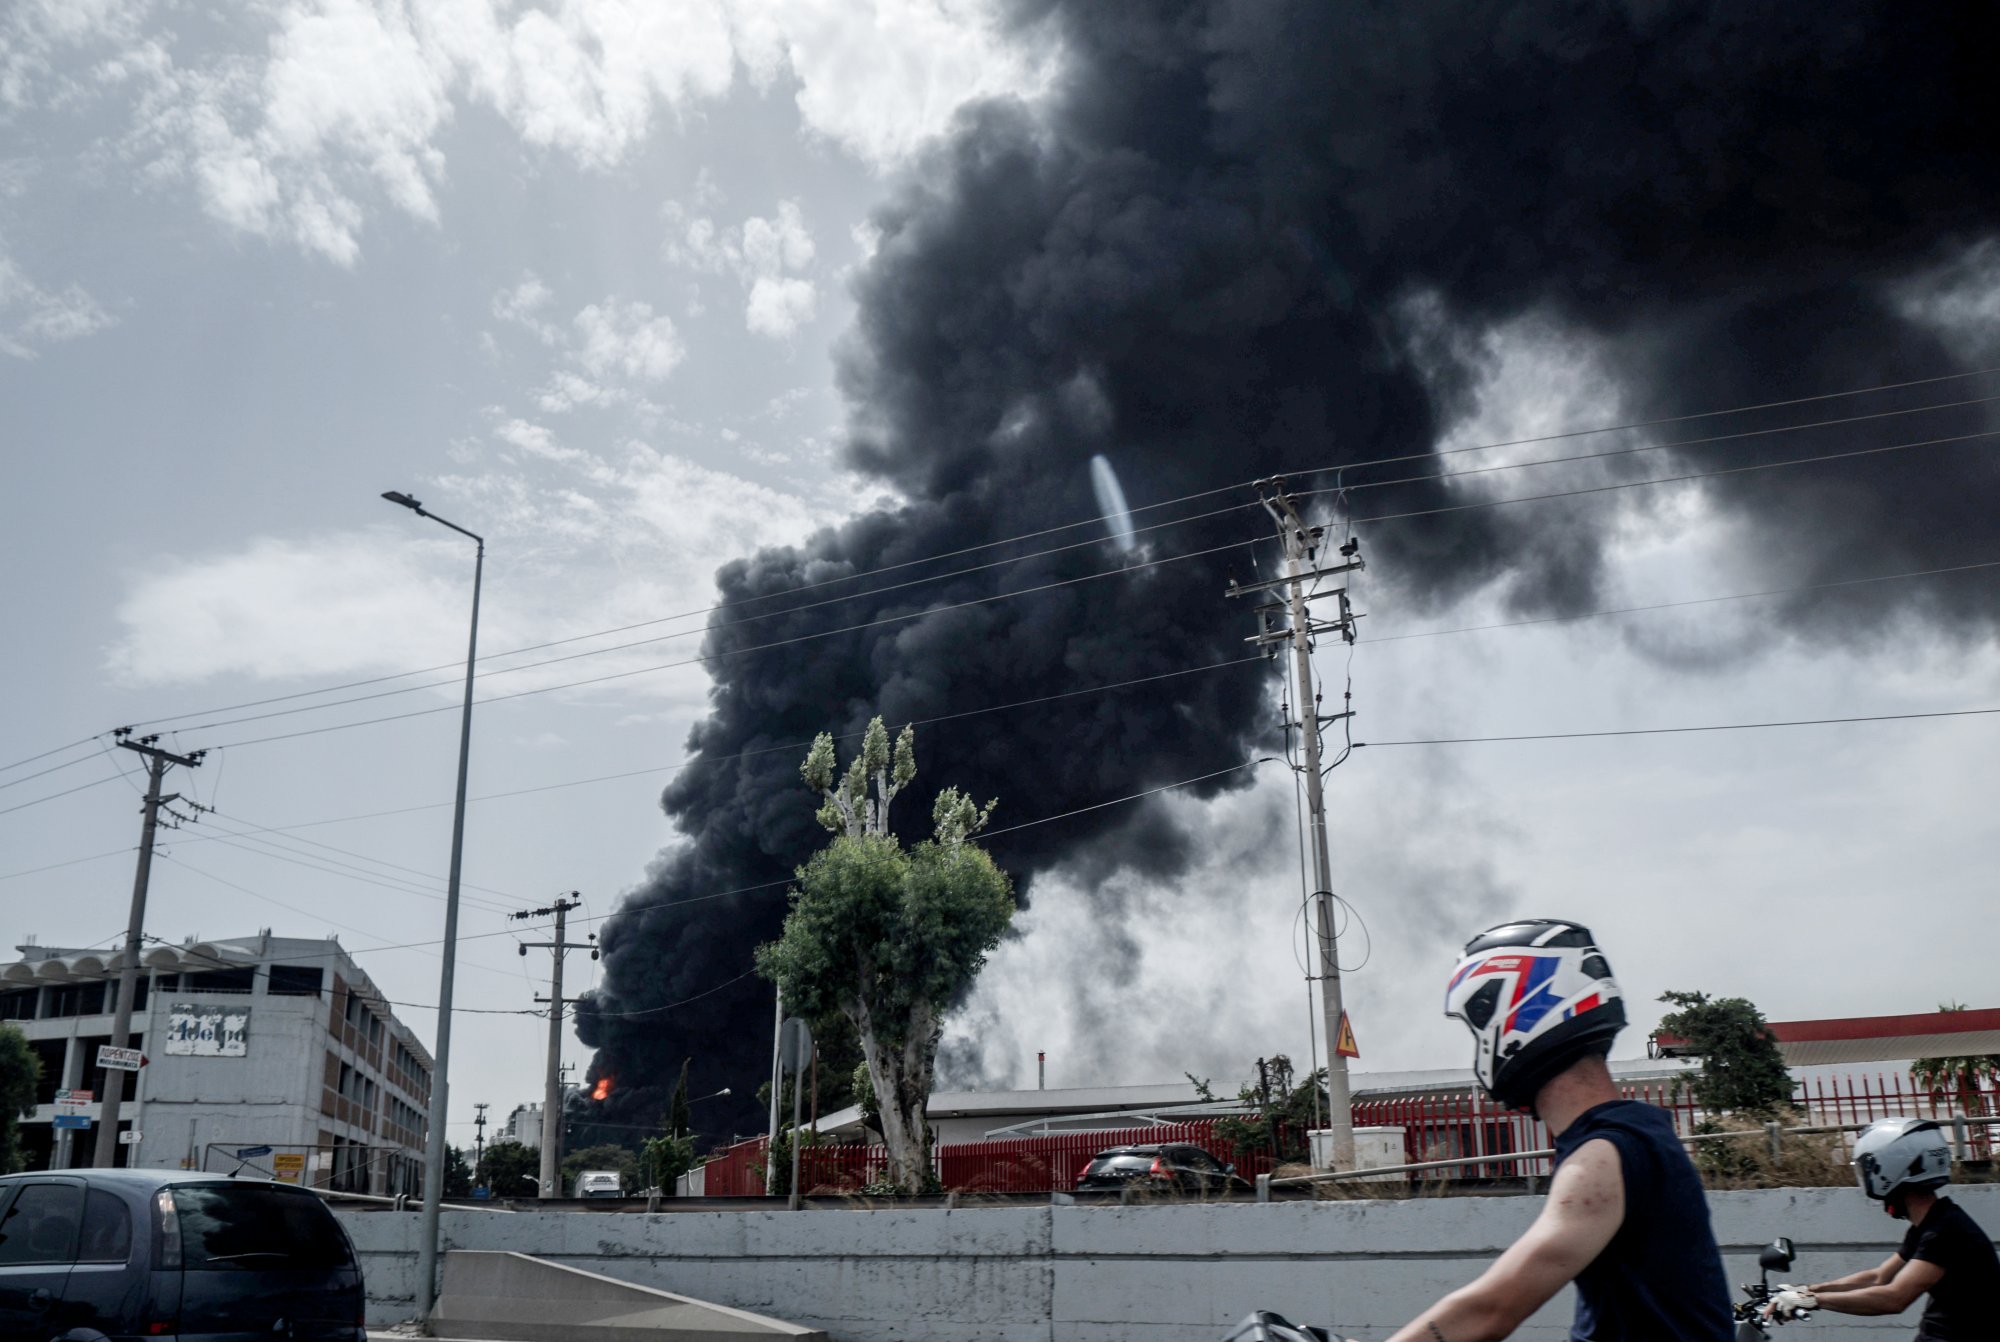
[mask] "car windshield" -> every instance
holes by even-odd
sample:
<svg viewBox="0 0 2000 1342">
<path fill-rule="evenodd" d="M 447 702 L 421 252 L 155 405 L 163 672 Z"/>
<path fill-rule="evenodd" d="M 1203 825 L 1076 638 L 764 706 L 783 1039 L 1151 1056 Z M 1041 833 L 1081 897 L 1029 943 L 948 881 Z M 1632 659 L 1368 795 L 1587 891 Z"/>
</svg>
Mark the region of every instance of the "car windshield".
<svg viewBox="0 0 2000 1342">
<path fill-rule="evenodd" d="M 176 1186 L 172 1191 L 182 1237 L 183 1261 L 187 1270 L 254 1270 L 345 1267 L 351 1262 L 345 1239 L 333 1217 L 313 1194 L 252 1183 Z"/>
</svg>

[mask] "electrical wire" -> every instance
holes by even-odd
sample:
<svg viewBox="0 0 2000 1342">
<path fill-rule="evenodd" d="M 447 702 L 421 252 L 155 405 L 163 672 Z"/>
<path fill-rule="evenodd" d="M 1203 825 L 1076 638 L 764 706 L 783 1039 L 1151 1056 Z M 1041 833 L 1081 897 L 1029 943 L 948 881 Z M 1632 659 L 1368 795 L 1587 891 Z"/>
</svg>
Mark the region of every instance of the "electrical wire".
<svg viewBox="0 0 2000 1342">
<path fill-rule="evenodd" d="M 83 784 L 17 804 L 0 810 L 0 817 L 115 781 L 123 775 L 114 774 Z"/>
<path fill-rule="evenodd" d="M 1371 646 L 1391 642 L 1531 626 L 1794 594 L 1922 577 L 1936 576 L 2000 568 L 2000 560 L 1995 560 L 1906 572 L 1783 587 L 1744 593 L 1728 594 L 1569 614 L 1562 614 L 1478 625 L 1375 636 L 1367 640 Z"/>
<path fill-rule="evenodd" d="M 1878 722 L 1968 717 L 2000 714 L 2000 707 L 1755 722 L 1585 731 L 1445 738 L 1426 738 L 1356 743 L 1356 748 L 1437 745 L 1452 745 L 1681 734 Z"/>
<path fill-rule="evenodd" d="M 1635 429 L 1825 401 L 1969 378 L 2000 372 L 2000 368 L 1990 368 L 1893 383 L 1723 409 L 1601 426 L 1447 449 L 1383 457 L 1307 469 L 1303 474 L 1308 476 L 1418 460 L 1428 460 L 1539 442 L 1556 441 Z M 760 602 L 819 589 L 832 585 L 1020 542 L 1102 523 L 1102 518 L 1093 516 L 1073 522 L 875 568 L 803 585 L 780 592 L 739 599 L 737 606 L 743 601 Z M 1532 463 L 1514 463 L 1488 469 L 1514 469 L 1523 465 L 1541 465 L 1608 455 L 1622 455 L 1626 452 L 1649 451 L 1785 432 L 1981 403 L 1996 398 L 1986 397 L 1912 407 L 1797 425 L 1784 425 L 1680 442 L 1645 446 L 1614 452 L 1553 459 Z M 338 685 L 208 709 L 141 720 L 145 724 L 157 724 L 193 716 L 204 716 L 321 695 L 454 668 L 459 663 L 444 663 L 428 667 L 347 682 Z M 479 661 L 503 658 L 678 620 L 711 614 L 724 609 L 737 609 L 722 602 L 688 611 L 485 655 Z M 1244 487 L 1248 482 L 1239 482 L 1140 506 L 1130 511 L 1141 513 L 1207 498 Z M 1078 545 L 1098 543 L 1093 540 L 981 565 L 912 581 L 927 582 L 998 565 L 1074 548 Z M 1140 530 L 1153 530 L 1256 506 L 1252 503 L 1245 503 L 1148 526 Z M 847 600 L 912 584 L 897 584 L 830 600 Z M 1409 477 L 1407 481 L 1430 481 L 1451 476 L 1426 475 Z M 759 614 L 745 616 L 739 623 L 771 617 Z M 1398 481 L 1352 486 L 1356 488 L 1406 482 Z M 71 747 L 60 747 L 43 755 L 54 754 Z M 1452 474 L 1480 473 L 1476 471 Z M 505 670 L 527 669 L 518 667 Z"/>
</svg>

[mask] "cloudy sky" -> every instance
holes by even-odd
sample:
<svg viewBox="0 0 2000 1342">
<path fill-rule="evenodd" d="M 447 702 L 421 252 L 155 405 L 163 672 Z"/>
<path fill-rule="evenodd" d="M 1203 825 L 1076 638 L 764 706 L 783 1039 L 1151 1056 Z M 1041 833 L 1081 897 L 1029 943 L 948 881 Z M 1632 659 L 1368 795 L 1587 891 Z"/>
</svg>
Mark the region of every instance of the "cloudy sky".
<svg viewBox="0 0 2000 1342">
<path fill-rule="evenodd" d="M 108 946 L 123 928 L 137 818 L 133 768 L 102 734 L 135 723 L 208 760 L 174 783 L 216 813 L 163 842 L 146 923 L 155 936 L 337 933 L 423 1035 L 431 1036 L 471 546 L 377 497 L 399 488 L 490 540 L 480 643 L 487 661 L 476 725 L 459 994 L 459 1020 L 452 1121 L 539 1097 L 539 1023 L 524 1012 L 548 964 L 501 915 L 575 888 L 600 920 L 676 837 L 656 805 L 709 685 L 694 657 L 719 562 L 804 537 L 881 500 L 888 487 L 843 465 L 849 418 L 833 370 L 877 236 L 870 211 L 926 170 L 925 147 L 973 99 L 1042 99 L 1065 57 L 1040 29 L 1006 29 L 973 0 L 714 0 L 710 3 L 284 0 L 228 9 L 163 0 L 18 0 L 0 18 L 0 541 L 8 561 L 0 765 L 59 751 L 0 774 L 0 929 L 14 942 Z M 1332 777 L 1335 871 L 1359 916 L 1348 992 L 1368 1070 L 1455 1064 L 1466 1045 L 1435 1003 L 1458 940 L 1491 920 L 1538 912 L 1588 917 L 1647 1021 L 1664 988 L 1747 994 L 1775 1018 L 1928 1010 L 1947 998 L 1993 1006 L 1989 928 L 1994 893 L 1996 717 L 1778 730 L 1454 746 L 1370 745 Z M 1890 617 L 1835 640 L 1776 633 L 1759 601 L 1411 639 L 1511 618 L 1499 592 L 1419 610 L 1375 569 L 1356 583 L 1367 636 L 1353 654 L 1324 650 L 1322 674 L 1352 673 L 1360 739 L 1384 742 L 1986 708 L 2000 703 L 1992 642 Z M 1307 994 L 1295 963 L 1298 870 L 1291 780 L 1267 765 L 1257 786 L 1209 806 L 1174 802 L 1205 842 L 1183 892 L 1113 875 L 1092 898 L 1052 876 L 954 1029 L 983 1041 L 989 1078 L 1029 1082 L 1040 1049 L 1055 1085 L 1242 1076 L 1260 1053 L 1306 1053 Z M 1621 380 L 1588 343 L 1527 318 L 1482 333 L 1481 378 L 1444 447 L 1620 423 Z M 1618 607 L 1759 592 L 1777 584 L 1756 535 L 1692 485 L 1618 505 L 1608 584 Z M 1960 265 L 1916 314 L 1947 340 L 1984 341 L 1993 270 Z"/>
</svg>

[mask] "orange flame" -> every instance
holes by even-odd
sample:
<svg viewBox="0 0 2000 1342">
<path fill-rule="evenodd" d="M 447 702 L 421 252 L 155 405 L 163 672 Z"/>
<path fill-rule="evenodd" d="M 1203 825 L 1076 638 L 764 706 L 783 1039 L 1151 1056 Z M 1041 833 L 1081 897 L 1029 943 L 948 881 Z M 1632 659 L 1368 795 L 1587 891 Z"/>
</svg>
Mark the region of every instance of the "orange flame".
<svg viewBox="0 0 2000 1342">
<path fill-rule="evenodd" d="M 597 1081 L 590 1097 L 595 1101 L 602 1101 L 607 1098 L 613 1087 L 613 1079 L 609 1076 L 604 1076 Z"/>
</svg>

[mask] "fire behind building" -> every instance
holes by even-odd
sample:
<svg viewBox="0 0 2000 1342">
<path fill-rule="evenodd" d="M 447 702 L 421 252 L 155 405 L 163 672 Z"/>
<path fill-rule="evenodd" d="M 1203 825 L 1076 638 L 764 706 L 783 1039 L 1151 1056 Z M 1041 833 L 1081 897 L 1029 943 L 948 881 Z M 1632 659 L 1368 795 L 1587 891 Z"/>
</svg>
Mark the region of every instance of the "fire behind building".
<svg viewBox="0 0 2000 1342">
<path fill-rule="evenodd" d="M 289 1181 L 385 1195 L 419 1192 L 432 1058 L 406 1025 L 397 1020 L 369 978 L 337 940 L 275 938 L 267 928 L 252 937 L 155 945 L 143 951 L 134 997 L 131 1044 L 146 1057 L 121 1111 L 118 1163 L 141 1167 L 231 1170 L 244 1166 Z M 27 1169 L 70 1168 L 91 1164 L 106 1073 L 97 1063 L 97 1049 L 110 1041 L 121 957 L 114 952 L 29 945 L 17 946 L 21 959 L 0 966 L 0 1018 L 22 1029 L 42 1067 L 34 1110 L 21 1127 Z"/>
</svg>

